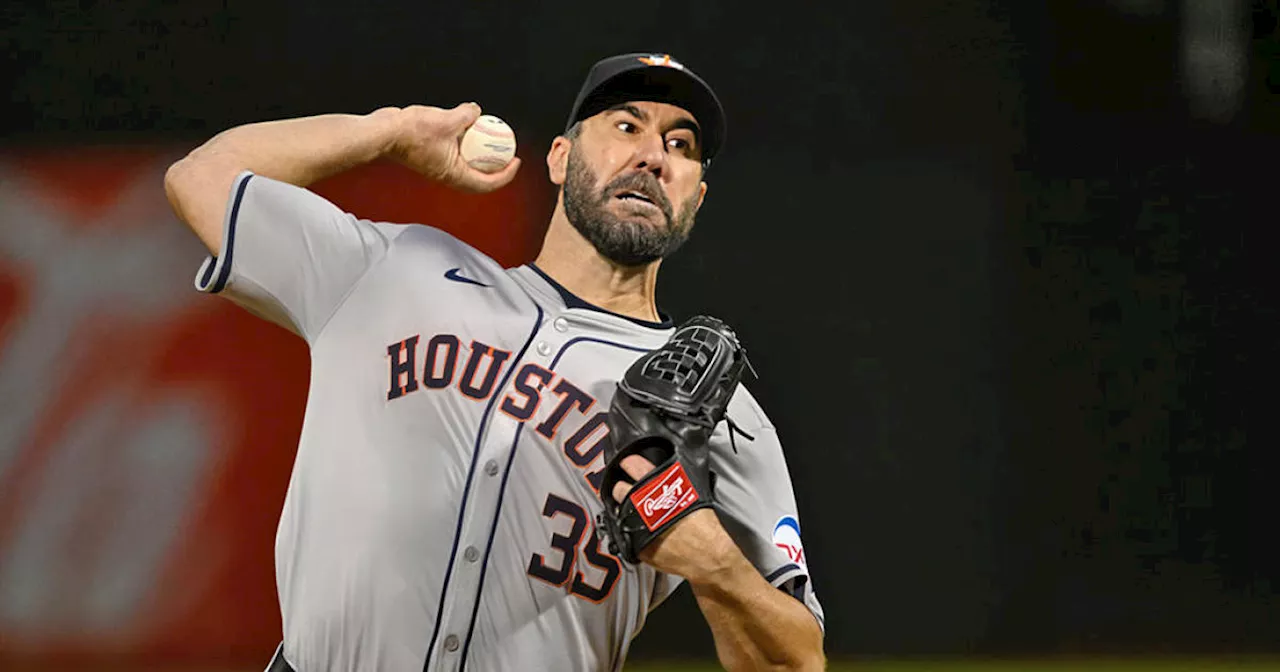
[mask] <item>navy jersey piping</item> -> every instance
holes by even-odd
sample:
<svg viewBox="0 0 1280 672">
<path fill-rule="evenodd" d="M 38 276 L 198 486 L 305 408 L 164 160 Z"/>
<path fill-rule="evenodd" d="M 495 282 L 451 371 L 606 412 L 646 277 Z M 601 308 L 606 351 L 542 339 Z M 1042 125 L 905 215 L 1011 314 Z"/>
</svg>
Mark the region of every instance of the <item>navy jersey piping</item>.
<svg viewBox="0 0 1280 672">
<path fill-rule="evenodd" d="M 249 174 L 239 183 L 232 207 L 226 232 L 225 251 L 225 257 L 222 262 L 216 282 L 210 289 L 210 293 L 217 294 L 223 290 L 229 278 L 232 266 L 235 235 L 239 209 L 248 184 L 253 175 Z M 210 264 L 201 283 L 207 285 L 209 278 L 217 264 Z"/>
<path fill-rule="evenodd" d="M 459 672 L 465 669 L 470 645 L 472 640 L 485 578 L 487 574 L 487 565 L 490 555 L 505 495 L 505 490 L 525 422 L 521 422 L 516 430 L 514 439 L 503 474 L 496 509 L 482 561 L 481 570 L 476 592 L 476 597 L 460 657 Z"/>
<path fill-rule="evenodd" d="M 637 352 L 647 352 L 653 349 L 651 348 L 629 345 L 595 337 L 586 337 L 584 336 L 571 339 L 565 343 L 552 361 L 549 368 L 553 371 L 568 348 L 577 343 L 582 342 L 595 342 Z"/>
<path fill-rule="evenodd" d="M 638 319 L 610 311 L 585 301 L 571 292 L 540 269 L 536 264 L 531 262 L 527 266 L 553 287 L 560 296 L 567 308 L 587 309 L 623 319 L 643 327 L 662 330 L 670 328 L 674 326 L 672 319 L 659 311 L 662 322 L 657 322 Z"/>
<path fill-rule="evenodd" d="M 433 632 L 423 666 L 424 672 L 428 669 L 441 626 L 443 611 L 461 534 L 462 525 L 480 451 L 481 440 L 497 399 L 515 372 L 542 324 L 543 309 L 535 304 L 537 315 L 529 336 L 495 390 L 487 404 L 477 431 L 472 455 L 454 534 L 451 550 L 439 600 Z M 489 543 L 492 544 L 492 531 Z M 516 434 L 518 440 L 519 429 Z"/>
<path fill-rule="evenodd" d="M 771 584 L 778 578 L 788 572 L 794 570 L 798 570 L 801 568 L 796 564 L 793 563 L 784 565 L 775 570 L 765 577 L 766 581 Z"/>
<path fill-rule="evenodd" d="M 465 669 L 483 591 L 484 582 L 487 572 L 487 566 L 501 513 L 507 483 L 517 450 L 522 431 L 528 420 L 524 420 L 517 428 L 500 487 L 497 504 L 481 566 L 481 571 L 471 617 L 464 644 L 461 651 L 459 672 Z M 650 349 L 592 337 L 577 337 L 567 341 L 553 359 L 548 369 L 554 372 L 561 358 L 570 347 L 580 342 L 595 342 L 637 352 L 646 352 Z M 457 543 L 455 537 L 455 551 Z"/>
</svg>

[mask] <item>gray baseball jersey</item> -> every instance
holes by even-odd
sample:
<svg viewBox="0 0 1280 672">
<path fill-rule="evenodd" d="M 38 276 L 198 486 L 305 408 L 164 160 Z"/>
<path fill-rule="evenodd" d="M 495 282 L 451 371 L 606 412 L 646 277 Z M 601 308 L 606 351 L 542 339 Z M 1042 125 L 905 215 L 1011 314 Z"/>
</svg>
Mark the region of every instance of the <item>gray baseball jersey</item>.
<svg viewBox="0 0 1280 672">
<path fill-rule="evenodd" d="M 237 177 L 228 203 L 221 254 L 207 258 L 196 276 L 197 290 L 216 293 L 304 338 L 311 349 L 311 379 L 300 443 L 277 533 L 275 555 L 285 658 L 301 672 L 360 670 L 618 670 L 648 614 L 677 588 L 682 579 L 618 560 L 595 527 L 606 415 L 617 379 L 640 354 L 661 345 L 673 332 L 671 323 L 644 323 L 588 306 L 531 265 L 508 269 L 438 228 L 360 220 L 312 192 L 246 172 Z M 808 577 L 789 474 L 775 429 L 745 388 L 739 388 L 727 413 L 752 439 L 735 436 L 736 455 L 722 422 L 712 445 L 719 515 L 747 557 L 769 582 L 801 600 L 822 624 L 823 614 Z"/>
</svg>

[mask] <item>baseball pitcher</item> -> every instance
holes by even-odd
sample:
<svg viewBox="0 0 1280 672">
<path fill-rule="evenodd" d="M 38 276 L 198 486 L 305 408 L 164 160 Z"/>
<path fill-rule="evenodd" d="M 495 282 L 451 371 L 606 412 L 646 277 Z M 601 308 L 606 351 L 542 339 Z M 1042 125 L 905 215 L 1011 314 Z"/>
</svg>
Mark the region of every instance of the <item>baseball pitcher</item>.
<svg viewBox="0 0 1280 672">
<path fill-rule="evenodd" d="M 521 160 L 488 174 L 461 159 L 459 140 L 480 114 L 480 106 L 383 108 L 366 115 L 336 114 L 244 125 L 221 133 L 171 166 L 164 181 L 171 206 L 211 253 L 194 277 L 197 290 L 219 295 L 305 339 L 310 351 L 310 386 L 298 451 L 277 532 L 275 558 L 284 636 L 269 671 L 619 670 L 647 617 L 683 582 L 689 583 L 714 636 L 719 659 L 727 669 L 823 669 L 823 613 L 809 576 L 788 469 L 776 430 L 741 381 L 750 370 L 746 349 L 729 326 L 707 315 L 676 323 L 655 305 L 658 264 L 687 238 L 707 191 L 704 172 L 725 141 L 725 118 L 719 100 L 705 81 L 668 55 L 624 54 L 595 63 L 545 161 L 560 197 L 535 262 L 509 269 L 435 227 L 363 220 L 307 190 L 309 184 L 359 164 L 386 157 L 454 188 L 487 193 L 511 182 Z"/>
</svg>

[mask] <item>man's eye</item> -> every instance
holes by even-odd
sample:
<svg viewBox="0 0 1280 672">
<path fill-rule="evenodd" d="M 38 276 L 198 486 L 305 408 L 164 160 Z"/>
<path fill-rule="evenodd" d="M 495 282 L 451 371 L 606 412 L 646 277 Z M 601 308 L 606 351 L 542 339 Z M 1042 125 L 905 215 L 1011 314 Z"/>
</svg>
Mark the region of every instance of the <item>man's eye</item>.
<svg viewBox="0 0 1280 672">
<path fill-rule="evenodd" d="M 689 148 L 690 144 L 688 140 L 681 138 L 671 138 L 668 142 L 671 147 L 678 150 L 685 150 Z"/>
<path fill-rule="evenodd" d="M 635 131 L 636 127 L 633 123 L 626 121 L 621 121 L 617 123 L 617 128 L 625 133 L 631 133 Z"/>
</svg>

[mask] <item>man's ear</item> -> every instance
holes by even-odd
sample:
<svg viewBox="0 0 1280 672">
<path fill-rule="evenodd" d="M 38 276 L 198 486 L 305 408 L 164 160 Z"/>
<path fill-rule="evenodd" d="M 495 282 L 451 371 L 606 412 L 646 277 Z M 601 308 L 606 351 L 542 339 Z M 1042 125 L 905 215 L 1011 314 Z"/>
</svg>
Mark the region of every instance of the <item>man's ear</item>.
<svg viewBox="0 0 1280 672">
<path fill-rule="evenodd" d="M 547 165 L 551 182 L 557 185 L 564 185 L 567 171 L 567 161 L 573 142 L 564 136 L 557 136 L 553 141 L 546 158 Z"/>
<path fill-rule="evenodd" d="M 699 195 L 696 208 L 700 209 L 705 199 L 707 193 L 708 187 L 707 183 L 704 181 L 700 183 L 699 190 Z"/>
</svg>

